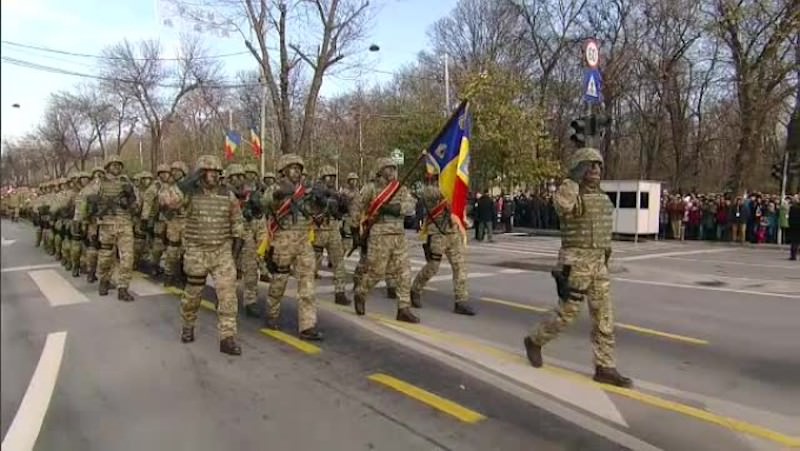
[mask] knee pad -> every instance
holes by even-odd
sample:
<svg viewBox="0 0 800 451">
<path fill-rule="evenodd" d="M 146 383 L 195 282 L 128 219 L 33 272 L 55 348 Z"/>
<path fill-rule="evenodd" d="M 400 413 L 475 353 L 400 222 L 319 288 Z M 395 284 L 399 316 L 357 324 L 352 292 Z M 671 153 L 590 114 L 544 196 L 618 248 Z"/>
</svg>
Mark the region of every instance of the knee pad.
<svg viewBox="0 0 800 451">
<path fill-rule="evenodd" d="M 113 244 L 99 243 L 99 249 L 106 250 L 113 250 Z"/>
<path fill-rule="evenodd" d="M 291 270 L 290 266 L 275 266 L 275 271 L 273 271 L 277 274 L 290 274 Z"/>
<path fill-rule="evenodd" d="M 430 260 L 432 261 L 441 262 L 443 255 L 441 254 L 431 253 L 430 256 Z"/>
<path fill-rule="evenodd" d="M 187 275 L 186 278 L 186 283 L 189 285 L 200 286 L 204 286 L 206 283 L 206 277 L 204 276 L 197 276 Z"/>
<path fill-rule="evenodd" d="M 181 245 L 181 241 L 175 241 L 167 240 L 167 245 L 170 247 L 180 248 Z"/>
</svg>

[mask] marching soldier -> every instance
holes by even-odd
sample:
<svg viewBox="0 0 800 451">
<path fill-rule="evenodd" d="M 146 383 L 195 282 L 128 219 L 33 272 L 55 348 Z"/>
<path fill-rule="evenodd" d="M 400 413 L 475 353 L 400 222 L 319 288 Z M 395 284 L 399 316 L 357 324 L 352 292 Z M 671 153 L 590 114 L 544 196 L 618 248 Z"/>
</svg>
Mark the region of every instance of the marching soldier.
<svg viewBox="0 0 800 451">
<path fill-rule="evenodd" d="M 142 171 L 134 176 L 134 189 L 136 197 L 136 205 L 133 213 L 134 221 L 134 268 L 140 268 L 143 263 L 143 259 L 147 250 L 148 237 L 147 232 L 147 223 L 142 219 L 142 214 L 144 199 L 144 194 L 153 183 L 153 175 L 148 171 Z"/>
<path fill-rule="evenodd" d="M 421 320 L 411 311 L 410 294 L 410 263 L 406 243 L 403 217 L 414 213 L 415 203 L 407 188 L 397 183 L 397 167 L 391 158 L 378 158 L 377 176 L 374 184 L 365 185 L 361 192 L 360 209 L 363 218 L 375 218 L 375 222 L 371 229 L 361 231 L 368 235 L 360 237 L 362 241 L 366 240 L 366 246 L 361 249 L 366 251 L 366 261 L 365 272 L 356 287 L 354 307 L 357 315 L 365 315 L 366 296 L 380 278 L 387 277 L 387 268 L 397 282 L 397 320 L 416 324 Z"/>
<path fill-rule="evenodd" d="M 114 250 L 115 245 L 119 254 L 119 262 L 116 283 L 117 287 L 118 299 L 122 301 L 134 301 L 133 297 L 128 291 L 133 265 L 133 235 L 132 212 L 135 207 L 136 199 L 132 184 L 122 173 L 125 165 L 118 156 L 111 156 L 106 160 L 105 165 L 106 174 L 99 184 L 97 196 L 98 213 L 98 231 L 100 247 L 98 258 L 99 277 L 100 281 L 98 289 L 100 296 L 107 296 L 111 286 L 111 279 L 115 256 Z"/>
<path fill-rule="evenodd" d="M 348 305 L 352 302 L 346 296 L 346 274 L 344 260 L 344 246 L 342 242 L 341 227 L 342 210 L 346 207 L 346 203 L 341 201 L 335 189 L 336 183 L 336 169 L 331 166 L 327 165 L 320 168 L 319 179 L 312 192 L 314 201 L 314 220 L 315 234 L 313 246 L 315 254 L 315 274 L 319 269 L 322 261 L 323 253 L 326 249 L 334 273 L 335 303 L 341 305 Z"/>
<path fill-rule="evenodd" d="M 182 257 L 182 238 L 185 216 L 185 212 L 182 205 L 174 209 L 166 208 L 162 210 L 166 218 L 166 229 L 167 247 L 165 255 L 165 275 L 164 286 L 170 285 L 179 287 L 183 286 L 181 261 Z M 180 182 L 188 173 L 188 167 L 181 161 L 174 161 L 171 166 L 172 184 L 174 185 Z M 161 207 L 165 206 L 163 201 L 160 200 Z"/>
<path fill-rule="evenodd" d="M 609 295 L 608 263 L 611 253 L 613 205 L 600 187 L 603 164 L 603 159 L 598 150 L 591 148 L 581 148 L 571 157 L 569 178 L 564 181 L 554 196 L 554 203 L 561 223 L 561 246 L 558 259 L 558 269 L 553 271 L 558 290 L 559 302 L 551 317 L 541 322 L 535 330 L 523 340 L 527 356 L 533 367 L 542 367 L 541 348 L 563 331 L 577 316 L 583 303 L 588 302 L 593 325 L 591 334 L 595 368 L 594 381 L 622 387 L 632 387 L 632 380 L 620 374 L 616 369 L 614 353 L 615 344 L 613 310 Z"/>
<path fill-rule="evenodd" d="M 141 217 L 145 224 L 145 229 L 148 235 L 150 246 L 149 264 L 151 265 L 150 272 L 154 277 L 159 276 L 162 272 L 160 264 L 162 255 L 166 247 L 166 225 L 159 212 L 159 207 L 158 194 L 161 189 L 169 184 L 171 179 L 171 170 L 168 164 L 159 164 L 157 167 L 157 180 L 146 189 L 143 195 Z"/>
<path fill-rule="evenodd" d="M 267 210 L 271 215 L 268 225 L 269 248 L 266 257 L 273 279 L 268 291 L 268 309 L 265 326 L 272 329 L 279 329 L 280 306 L 289 276 L 293 272 L 298 282 L 297 303 L 299 335 L 302 340 L 322 340 L 322 334 L 316 329 L 317 311 L 315 303 L 314 253 L 310 240 L 311 227 L 310 223 L 311 215 L 306 204 L 309 191 L 305 185 L 301 183 L 301 176 L 304 165 L 302 158 L 295 154 L 284 154 L 279 158 L 278 169 L 283 175 L 281 182 L 265 197 Z"/>
<path fill-rule="evenodd" d="M 99 205 L 96 200 L 99 191 L 100 185 L 106 177 L 105 169 L 101 167 L 95 167 L 92 171 L 92 181 L 84 188 L 83 192 L 85 204 L 84 211 L 84 219 L 86 223 L 86 236 L 85 241 L 87 245 L 86 253 L 87 283 L 94 283 L 97 279 L 97 270 L 100 248 L 98 214 Z"/>
<path fill-rule="evenodd" d="M 184 235 L 185 254 L 184 259 L 184 271 L 186 275 L 186 287 L 181 302 L 182 331 L 180 340 L 185 343 L 194 342 L 194 329 L 201 300 L 201 294 L 209 274 L 213 277 L 218 299 L 217 311 L 220 352 L 231 355 L 241 355 L 242 350 L 236 340 L 237 332 L 237 318 L 236 271 L 234 262 L 242 251 L 244 233 L 241 212 L 235 197 L 228 188 L 219 184 L 222 167 L 219 158 L 213 155 L 201 155 L 197 161 L 195 173 L 175 185 L 165 187 L 161 196 L 166 207 L 175 210 L 186 207 Z"/>
<path fill-rule="evenodd" d="M 431 209 L 426 218 L 423 229 L 427 235 L 423 248 L 425 252 L 426 264 L 415 277 L 411 289 L 411 302 L 414 307 L 421 308 L 421 294 L 426 284 L 438 271 L 443 255 L 446 255 L 452 268 L 455 297 L 454 313 L 471 316 L 475 314 L 468 302 L 466 263 L 464 256 L 464 244 L 465 234 L 458 226 L 458 219 L 453 217 L 448 204 L 438 187 L 438 174 L 429 174 L 428 182 L 422 194 L 424 205 L 428 205 Z"/>
<path fill-rule="evenodd" d="M 54 218 L 53 255 L 57 261 L 62 261 L 62 245 L 65 237 L 63 228 L 64 224 L 64 215 L 63 210 L 65 206 L 65 191 L 68 183 L 67 179 L 62 177 L 57 180 L 55 194 L 51 199 L 50 204 L 50 208 L 54 213 Z"/>
<path fill-rule="evenodd" d="M 80 276 L 81 272 L 81 258 L 85 235 L 83 219 L 79 211 L 82 199 L 81 194 L 92 178 L 88 173 L 81 171 L 76 174 L 76 179 L 74 187 L 74 194 L 71 203 L 72 216 L 70 222 L 71 245 L 69 254 L 72 276 L 76 278 Z"/>
<path fill-rule="evenodd" d="M 271 196 L 276 186 L 276 177 L 274 173 L 267 171 L 262 179 L 262 206 L 267 200 L 271 203 Z M 259 258 L 258 261 L 260 277 L 260 281 L 267 283 L 271 282 L 271 276 L 267 266 L 265 259 Z M 259 233 L 255 235 L 257 243 L 263 242 L 267 234 L 266 226 L 267 218 L 267 213 L 265 210 L 264 215 L 263 226 L 260 226 Z"/>
<path fill-rule="evenodd" d="M 257 219 L 263 217 L 261 210 L 260 193 L 251 191 L 251 185 L 246 182 L 244 169 L 238 164 L 230 164 L 226 169 L 226 177 L 227 183 L 237 200 L 242 213 L 244 230 L 243 241 L 243 246 L 237 262 L 235 262 L 243 280 L 243 303 L 246 317 L 260 317 L 257 304 L 258 274 L 257 255 L 256 250 L 259 244 L 254 240 L 258 231 Z"/>
</svg>

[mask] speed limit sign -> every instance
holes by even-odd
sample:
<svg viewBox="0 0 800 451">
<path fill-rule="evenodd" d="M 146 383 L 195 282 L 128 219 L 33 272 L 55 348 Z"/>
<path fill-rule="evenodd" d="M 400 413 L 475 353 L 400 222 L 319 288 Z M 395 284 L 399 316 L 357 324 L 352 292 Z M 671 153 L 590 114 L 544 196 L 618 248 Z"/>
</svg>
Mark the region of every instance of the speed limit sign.
<svg viewBox="0 0 800 451">
<path fill-rule="evenodd" d="M 591 68 L 596 68 L 599 63 L 599 47 L 597 41 L 591 39 L 587 41 L 585 49 L 585 57 L 587 65 Z"/>
</svg>

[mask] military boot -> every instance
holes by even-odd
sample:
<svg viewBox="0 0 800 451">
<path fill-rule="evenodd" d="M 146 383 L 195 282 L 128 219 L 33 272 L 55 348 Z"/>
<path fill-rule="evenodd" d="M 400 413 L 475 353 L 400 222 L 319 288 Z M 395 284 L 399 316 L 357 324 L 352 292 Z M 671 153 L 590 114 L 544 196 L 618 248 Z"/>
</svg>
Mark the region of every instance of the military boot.
<svg viewBox="0 0 800 451">
<path fill-rule="evenodd" d="M 80 277 L 81 273 L 80 266 L 78 265 L 74 265 L 72 269 L 72 276 L 73 278 L 77 278 Z"/>
<path fill-rule="evenodd" d="M 387 287 L 387 297 L 390 299 L 396 299 L 398 298 L 397 291 L 395 287 Z"/>
<path fill-rule="evenodd" d="M 127 287 L 121 287 L 117 289 L 118 293 L 118 300 L 128 302 L 134 301 L 134 297 L 128 292 Z"/>
<path fill-rule="evenodd" d="M 99 286 L 98 288 L 98 292 L 100 296 L 107 296 L 109 293 L 110 286 L 110 282 L 107 280 L 100 280 Z"/>
<path fill-rule="evenodd" d="M 65 258 L 62 263 L 65 270 L 70 271 L 72 270 L 72 264 L 70 260 L 66 258 Z"/>
<path fill-rule="evenodd" d="M 469 316 L 474 316 L 475 312 L 470 304 L 464 301 L 459 301 L 454 303 L 454 313 Z"/>
<path fill-rule="evenodd" d="M 311 328 L 304 330 L 299 333 L 299 338 L 308 341 L 323 341 L 323 334 L 319 330 L 312 326 Z"/>
<path fill-rule="evenodd" d="M 280 326 L 278 318 L 267 317 L 265 321 L 265 328 L 272 330 L 280 330 Z"/>
<path fill-rule="evenodd" d="M 257 303 L 253 302 L 244 306 L 245 316 L 248 317 L 253 318 L 257 318 L 261 317 L 261 316 Z"/>
<path fill-rule="evenodd" d="M 422 308 L 421 300 L 421 296 L 420 292 L 413 290 L 411 290 L 410 295 L 410 300 L 413 307 L 418 308 Z"/>
<path fill-rule="evenodd" d="M 183 343 L 187 343 L 194 342 L 195 339 L 194 334 L 194 328 L 192 327 L 184 327 L 182 328 L 181 337 L 181 342 Z"/>
<path fill-rule="evenodd" d="M 96 276 L 96 268 L 90 268 L 87 275 L 87 282 L 89 283 L 93 283 L 97 281 L 98 280 Z"/>
<path fill-rule="evenodd" d="M 525 337 L 524 342 L 524 346 L 526 350 L 526 354 L 529 361 L 534 368 L 539 368 L 543 365 L 543 361 L 541 351 L 541 346 L 535 344 L 531 337 Z"/>
<path fill-rule="evenodd" d="M 225 338 L 220 341 L 220 352 L 230 355 L 237 356 L 241 355 L 242 351 L 240 345 L 236 342 L 235 338 L 231 336 Z"/>
<path fill-rule="evenodd" d="M 609 368 L 598 366 L 596 366 L 595 374 L 593 378 L 596 382 L 612 385 L 624 388 L 629 388 L 633 386 L 633 380 L 622 375 L 613 367 Z"/>
<path fill-rule="evenodd" d="M 410 308 L 402 308 L 397 310 L 396 320 L 399 321 L 411 323 L 419 323 L 421 319 L 413 313 Z"/>
<path fill-rule="evenodd" d="M 360 316 L 365 315 L 365 307 L 366 299 L 363 295 L 355 294 L 354 299 L 354 305 L 355 313 Z"/>
<path fill-rule="evenodd" d="M 335 293 L 335 303 L 339 305 L 347 306 L 351 304 L 351 300 L 347 297 L 346 293 L 342 292 L 339 292 Z"/>
</svg>

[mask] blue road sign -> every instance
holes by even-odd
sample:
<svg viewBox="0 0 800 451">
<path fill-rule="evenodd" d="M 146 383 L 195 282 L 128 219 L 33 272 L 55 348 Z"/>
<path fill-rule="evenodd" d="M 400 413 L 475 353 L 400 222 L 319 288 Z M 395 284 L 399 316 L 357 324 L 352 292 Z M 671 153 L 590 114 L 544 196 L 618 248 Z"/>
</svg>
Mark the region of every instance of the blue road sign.
<svg viewBox="0 0 800 451">
<path fill-rule="evenodd" d="M 597 104 L 601 103 L 602 99 L 602 76 L 598 69 L 590 69 L 592 68 L 586 70 L 583 86 L 583 97 L 586 102 Z"/>
</svg>

